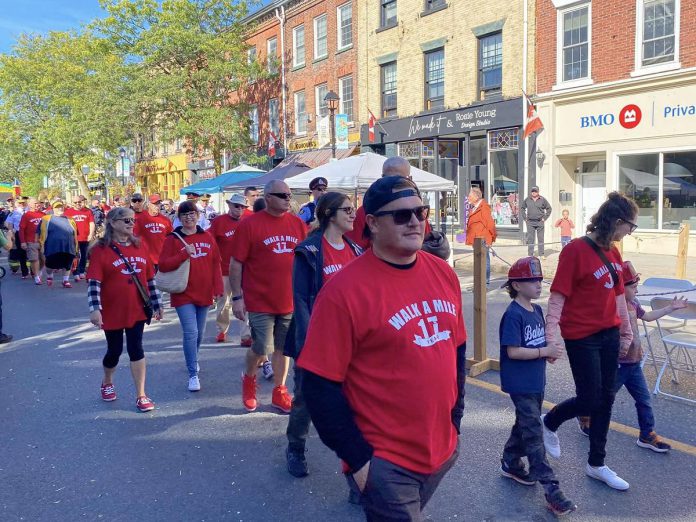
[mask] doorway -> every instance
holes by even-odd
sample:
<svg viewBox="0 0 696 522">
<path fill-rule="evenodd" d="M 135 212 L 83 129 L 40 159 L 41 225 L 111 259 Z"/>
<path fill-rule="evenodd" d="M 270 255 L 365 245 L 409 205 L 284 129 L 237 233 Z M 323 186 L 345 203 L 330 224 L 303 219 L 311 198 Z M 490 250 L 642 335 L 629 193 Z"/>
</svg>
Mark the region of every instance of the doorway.
<svg viewBox="0 0 696 522">
<path fill-rule="evenodd" d="M 589 223 L 591 217 L 597 212 L 599 208 L 606 199 L 607 192 L 606 185 L 606 160 L 581 160 L 579 161 L 581 193 L 581 201 L 579 207 L 579 213 L 578 220 L 582 227 L 577 227 L 578 233 L 581 233 Z"/>
</svg>

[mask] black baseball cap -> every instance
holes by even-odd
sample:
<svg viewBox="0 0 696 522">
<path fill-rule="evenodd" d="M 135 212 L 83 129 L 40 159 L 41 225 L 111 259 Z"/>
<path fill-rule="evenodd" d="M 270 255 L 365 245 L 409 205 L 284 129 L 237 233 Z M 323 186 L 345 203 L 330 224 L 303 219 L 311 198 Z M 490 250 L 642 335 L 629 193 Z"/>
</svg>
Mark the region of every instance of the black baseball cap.
<svg viewBox="0 0 696 522">
<path fill-rule="evenodd" d="M 317 177 L 313 179 L 312 179 L 309 185 L 310 190 L 313 190 L 320 186 L 328 187 L 328 182 L 326 178 L 322 177 Z"/>
<path fill-rule="evenodd" d="M 420 193 L 416 185 L 411 180 L 398 176 L 388 176 L 380 178 L 371 185 L 365 194 L 363 201 L 363 205 L 366 214 L 373 214 L 392 201 L 406 197 L 416 196 L 420 197 Z"/>
</svg>

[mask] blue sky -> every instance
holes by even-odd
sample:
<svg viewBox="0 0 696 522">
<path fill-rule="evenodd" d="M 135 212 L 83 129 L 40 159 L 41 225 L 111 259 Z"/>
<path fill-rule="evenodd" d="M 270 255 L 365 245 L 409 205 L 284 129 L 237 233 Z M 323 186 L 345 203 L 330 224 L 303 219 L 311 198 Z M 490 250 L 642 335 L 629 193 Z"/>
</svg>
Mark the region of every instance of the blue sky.
<svg viewBox="0 0 696 522">
<path fill-rule="evenodd" d="M 103 16 L 104 12 L 100 8 L 98 0 L 0 0 L 0 53 L 9 53 L 19 34 L 24 32 L 45 34 L 52 30 L 65 30 L 79 27 L 97 17 Z"/>
</svg>

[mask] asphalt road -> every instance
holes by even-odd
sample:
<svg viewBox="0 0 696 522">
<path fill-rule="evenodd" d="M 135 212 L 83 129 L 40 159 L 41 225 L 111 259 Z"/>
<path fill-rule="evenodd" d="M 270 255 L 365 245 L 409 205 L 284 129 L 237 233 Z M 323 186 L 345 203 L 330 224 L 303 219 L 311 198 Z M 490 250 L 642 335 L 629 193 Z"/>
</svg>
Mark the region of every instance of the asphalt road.
<svg viewBox="0 0 696 522">
<path fill-rule="evenodd" d="M 147 392 L 158 405 L 154 413 L 138 414 L 126 355 L 114 378 L 119 399 L 111 404 L 100 401 L 101 359 L 105 350 L 104 336 L 87 322 L 85 283 L 70 289 L 39 287 L 8 274 L 2 281 L 4 331 L 16 337 L 10 345 L 0 345 L 0 410 L 3 414 L 0 453 L 0 521 L 142 520 L 147 521 L 363 521 L 362 511 L 346 502 L 347 490 L 336 457 L 324 447 L 313 431 L 308 446 L 310 476 L 299 481 L 286 474 L 284 457 L 286 417 L 270 410 L 271 383 L 261 382 L 259 411 L 249 415 L 241 408 L 241 372 L 244 350 L 234 344 L 215 344 L 212 313 L 202 349 L 201 368 L 202 392 L 189 393 L 180 342 L 180 330 L 174 311 L 169 309 L 165 322 L 146 328 L 145 341 L 148 363 Z M 696 521 L 696 450 L 661 455 L 636 447 L 634 437 L 613 430 L 609 437 L 607 463 L 632 484 L 628 493 L 615 491 L 583 475 L 588 441 L 570 422 L 560 429 L 563 457 L 552 462 L 565 493 L 579 505 L 571 519 L 586 521 L 629 520 Z M 508 397 L 470 383 L 461 439 L 461 456 L 425 510 L 429 521 L 541 521 L 554 519 L 545 509 L 541 487 L 523 487 L 499 476 L 499 457 L 514 418 Z M 654 402 L 660 433 L 694 446 L 695 407 L 659 398 Z M 549 371 L 547 399 L 556 402 L 570 395 L 573 389 L 567 366 L 563 360 Z M 496 356 L 497 321 L 508 301 L 504 294 L 493 291 L 489 313 L 489 351 Z M 636 414 L 627 395 L 619 395 L 614 420 L 634 427 Z M 468 323 L 471 327 L 471 295 L 463 294 Z M 491 371 L 479 380 L 497 383 L 497 375 Z"/>
</svg>

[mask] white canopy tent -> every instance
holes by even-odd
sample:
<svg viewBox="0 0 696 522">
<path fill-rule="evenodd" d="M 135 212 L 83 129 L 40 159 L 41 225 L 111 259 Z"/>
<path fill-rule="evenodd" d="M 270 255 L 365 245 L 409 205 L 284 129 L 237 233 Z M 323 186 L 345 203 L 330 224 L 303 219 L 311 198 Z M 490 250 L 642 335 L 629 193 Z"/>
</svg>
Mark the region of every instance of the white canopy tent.
<svg viewBox="0 0 696 522">
<path fill-rule="evenodd" d="M 366 191 L 372 183 L 381 177 L 383 164 L 387 158 L 377 154 L 366 152 L 337 161 L 333 161 L 284 180 L 291 189 L 307 190 L 312 179 L 320 176 L 327 179 L 329 190 L 355 191 L 362 192 Z M 411 177 L 421 191 L 454 191 L 454 182 L 411 166 Z"/>
</svg>

